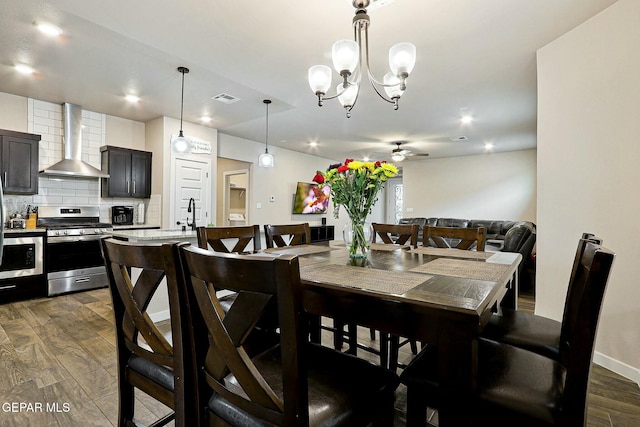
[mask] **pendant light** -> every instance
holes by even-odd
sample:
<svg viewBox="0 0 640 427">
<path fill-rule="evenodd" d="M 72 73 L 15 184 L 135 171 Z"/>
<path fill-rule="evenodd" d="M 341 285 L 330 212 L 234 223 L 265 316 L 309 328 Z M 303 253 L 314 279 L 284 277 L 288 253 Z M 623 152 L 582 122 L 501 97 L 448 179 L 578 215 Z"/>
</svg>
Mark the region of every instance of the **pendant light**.
<svg viewBox="0 0 640 427">
<path fill-rule="evenodd" d="M 171 140 L 172 152 L 182 154 L 187 154 L 191 152 L 191 144 L 189 140 L 184 137 L 182 128 L 183 124 L 183 117 L 184 95 L 184 75 L 190 72 L 188 68 L 182 66 L 177 68 L 177 71 L 182 74 L 182 83 L 181 102 L 180 125 L 180 129 L 178 137 Z"/>
<path fill-rule="evenodd" d="M 268 119 L 269 113 L 269 104 L 273 101 L 266 99 L 262 101 L 266 106 L 266 127 L 265 148 L 265 152 L 259 156 L 258 165 L 261 167 L 270 168 L 274 167 L 274 156 L 268 152 L 268 145 L 269 123 Z"/>
</svg>

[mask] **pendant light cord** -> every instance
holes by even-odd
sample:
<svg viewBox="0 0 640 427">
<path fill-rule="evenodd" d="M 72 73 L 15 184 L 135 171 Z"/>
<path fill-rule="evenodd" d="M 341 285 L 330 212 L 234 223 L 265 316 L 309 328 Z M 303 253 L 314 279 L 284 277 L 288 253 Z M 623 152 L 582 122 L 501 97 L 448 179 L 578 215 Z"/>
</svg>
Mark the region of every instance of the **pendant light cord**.
<svg viewBox="0 0 640 427">
<path fill-rule="evenodd" d="M 189 73 L 189 69 L 185 67 L 178 67 L 178 71 L 181 72 L 182 76 L 182 83 L 181 100 L 180 131 L 180 136 L 184 135 L 183 134 L 183 117 L 184 95 L 184 77 L 185 73 Z"/>
<path fill-rule="evenodd" d="M 268 147 L 269 127 L 269 105 L 271 102 L 271 100 L 266 99 L 262 102 L 266 104 L 266 128 L 265 147 L 265 152 L 268 152 Z"/>
</svg>

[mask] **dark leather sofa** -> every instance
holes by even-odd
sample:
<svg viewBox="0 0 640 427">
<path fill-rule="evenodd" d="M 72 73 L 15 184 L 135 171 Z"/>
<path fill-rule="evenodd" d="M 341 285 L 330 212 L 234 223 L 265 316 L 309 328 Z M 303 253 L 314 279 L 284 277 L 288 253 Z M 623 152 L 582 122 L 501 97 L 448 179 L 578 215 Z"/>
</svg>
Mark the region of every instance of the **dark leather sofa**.
<svg viewBox="0 0 640 427">
<path fill-rule="evenodd" d="M 422 243 L 422 234 L 424 226 L 475 228 L 483 226 L 487 229 L 487 241 L 486 250 L 491 251 L 514 252 L 520 253 L 523 259 L 519 267 L 519 275 L 521 285 L 531 284 L 529 278 L 524 274 L 527 268 L 531 263 L 531 255 L 536 239 L 536 225 L 528 221 L 485 220 L 450 218 L 442 218 L 432 217 L 430 218 L 418 217 L 400 219 L 399 224 L 418 224 L 419 228 L 419 233 L 418 240 Z"/>
</svg>

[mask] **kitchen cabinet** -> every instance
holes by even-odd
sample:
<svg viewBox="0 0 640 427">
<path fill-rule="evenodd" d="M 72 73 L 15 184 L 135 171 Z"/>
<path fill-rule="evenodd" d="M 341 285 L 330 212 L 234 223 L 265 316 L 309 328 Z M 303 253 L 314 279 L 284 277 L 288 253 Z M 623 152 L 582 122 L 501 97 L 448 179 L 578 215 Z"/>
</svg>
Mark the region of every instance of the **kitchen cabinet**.
<svg viewBox="0 0 640 427">
<path fill-rule="evenodd" d="M 2 185 L 3 191 L 7 194 L 38 194 L 39 147 L 40 135 L 31 134 L 0 129 L 0 176 L 2 179 Z"/>
<path fill-rule="evenodd" d="M 101 149 L 101 168 L 109 174 L 110 178 L 102 178 L 101 189 L 103 197 L 140 198 L 149 198 L 151 194 L 151 170 L 152 152 L 142 151 L 110 146 L 103 146 Z"/>
</svg>

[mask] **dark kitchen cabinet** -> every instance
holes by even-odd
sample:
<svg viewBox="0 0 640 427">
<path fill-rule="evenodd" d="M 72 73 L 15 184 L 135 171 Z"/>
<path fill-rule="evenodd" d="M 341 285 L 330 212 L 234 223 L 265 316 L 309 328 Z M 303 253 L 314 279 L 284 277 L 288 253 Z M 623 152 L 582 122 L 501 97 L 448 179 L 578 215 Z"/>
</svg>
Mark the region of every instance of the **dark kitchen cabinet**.
<svg viewBox="0 0 640 427">
<path fill-rule="evenodd" d="M 39 147 L 40 135 L 31 134 L 0 129 L 0 163 L 1 167 L 0 174 L 3 191 L 7 194 L 38 194 Z"/>
<path fill-rule="evenodd" d="M 149 198 L 151 194 L 151 167 L 152 153 L 148 152 L 104 145 L 101 149 L 101 168 L 109 174 L 110 178 L 102 178 L 102 197 Z"/>
</svg>

